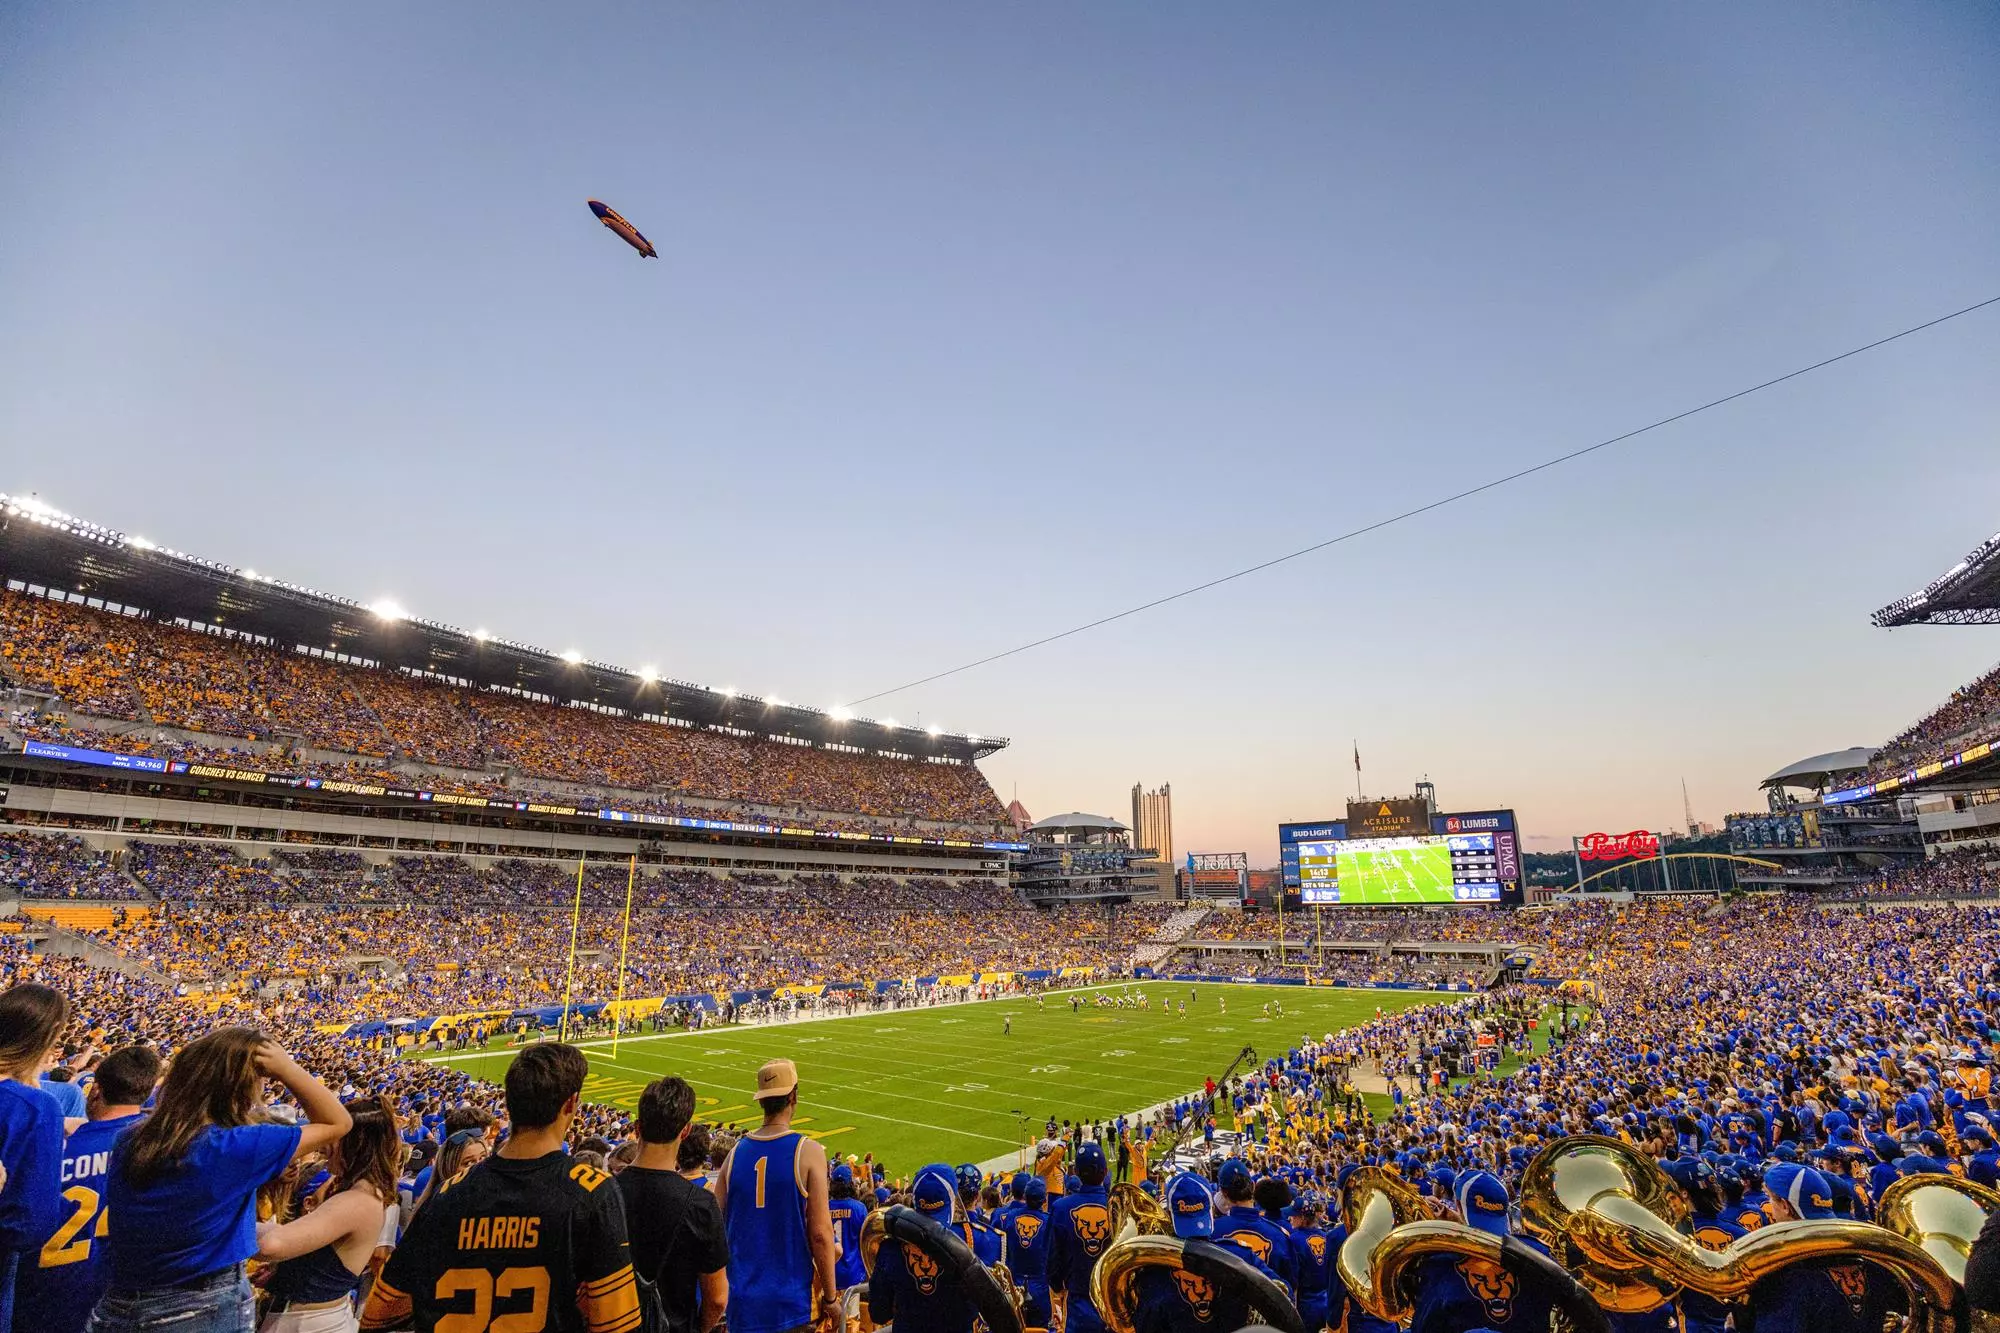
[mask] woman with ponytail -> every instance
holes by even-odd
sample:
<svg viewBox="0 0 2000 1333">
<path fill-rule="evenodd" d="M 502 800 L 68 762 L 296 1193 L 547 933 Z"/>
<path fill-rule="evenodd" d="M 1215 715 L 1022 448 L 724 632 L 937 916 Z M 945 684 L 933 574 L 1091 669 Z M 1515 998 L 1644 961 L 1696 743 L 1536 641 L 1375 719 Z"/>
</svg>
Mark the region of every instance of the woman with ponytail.
<svg viewBox="0 0 2000 1333">
<path fill-rule="evenodd" d="M 352 1333 L 358 1325 L 352 1297 L 369 1272 L 397 1195 L 397 1182 L 404 1149 L 393 1104 L 386 1096 L 370 1101 L 348 1103 L 353 1128 L 334 1146 L 329 1164 L 331 1179 L 326 1197 L 314 1210 L 288 1223 L 264 1223 L 258 1230 L 258 1257 L 277 1264 L 266 1288 L 273 1300 L 259 1333 Z"/>
</svg>

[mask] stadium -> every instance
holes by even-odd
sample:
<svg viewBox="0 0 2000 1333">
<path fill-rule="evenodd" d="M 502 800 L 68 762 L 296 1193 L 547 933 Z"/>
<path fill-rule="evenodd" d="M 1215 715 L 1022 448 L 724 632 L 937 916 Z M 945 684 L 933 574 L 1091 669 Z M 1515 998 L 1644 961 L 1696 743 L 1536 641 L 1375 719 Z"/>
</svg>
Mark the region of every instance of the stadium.
<svg viewBox="0 0 2000 1333">
<path fill-rule="evenodd" d="M 1787 766 L 1769 781 L 1770 810 L 1731 818 L 1742 874 L 1711 892 L 1595 885 L 1523 906 L 1512 811 L 1443 814 L 1430 795 L 1350 805 L 1347 820 L 1282 826 L 1283 882 L 1260 896 L 1234 856 L 1173 874 L 1118 821 L 1074 813 L 1017 829 L 977 767 L 1006 741 L 834 715 L 557 654 L 287 585 L 10 498 L 0 500 L 5 733 L 4 934 L 11 980 L 57 986 L 75 1007 L 68 1058 L 139 1040 L 169 1051 L 228 1023 L 268 1031 L 333 1086 L 389 1099 L 420 1142 L 438 1125 L 504 1120 L 500 1084 L 525 1050 L 571 1042 L 589 1061 L 569 1149 L 614 1169 L 648 1085 L 671 1076 L 693 1088 L 705 1172 L 760 1123 L 758 1071 L 790 1060 L 801 1090 L 795 1125 L 892 1208 L 926 1161 L 967 1162 L 979 1176 L 966 1217 L 1001 1218 L 991 1185 L 1027 1172 L 1056 1192 L 1123 1186 L 1125 1231 L 1142 1231 L 1162 1178 L 1236 1162 L 1286 1187 L 1298 1236 L 1347 1237 L 1325 1269 L 1264 1263 L 1294 1301 L 1348 1302 L 1350 1319 L 1393 1318 L 1399 1297 L 1380 1253 L 1405 1222 L 1467 1231 L 1459 1186 L 1476 1176 L 1519 1199 L 1522 1225 L 1562 1254 L 1561 1175 L 1617 1165 L 1637 1190 L 1680 1190 L 1653 1245 L 1671 1245 L 1681 1208 L 1750 1225 L 1783 1169 L 1811 1168 L 1842 1226 L 1909 1227 L 1883 1203 L 1928 1188 L 1989 1208 L 2000 1162 L 1984 1116 L 1996 1045 L 1994 838 L 2000 834 L 2000 670 L 1972 682 L 1878 750 Z M 2000 615 L 1999 538 L 1876 621 L 1962 623 Z M 1923 1235 L 1861 1282 L 1870 1300 L 1924 1309 Z M 1882 979 L 1873 1012 L 1829 1004 L 1832 977 L 1862 969 Z M 1630 1302 L 1643 1280 L 1582 1257 L 1589 1298 Z M 1711 1280 L 1697 1275 L 1649 1308 L 1686 1308 Z M 1761 967 L 1774 938 L 1798 940 L 1779 975 Z M 1553 1279 L 1518 1260 L 1523 1288 Z"/>
<path fill-rule="evenodd" d="M 2000 6 L 1462 5 L 1443 16 L 1399 5 L 84 5 L 28 0 L 0 9 L 0 164 L 0 610 L 0 1333 L 1993 1333 L 2000 1318 L 2000 535 L 1993 532 L 2000 412 Z"/>
</svg>

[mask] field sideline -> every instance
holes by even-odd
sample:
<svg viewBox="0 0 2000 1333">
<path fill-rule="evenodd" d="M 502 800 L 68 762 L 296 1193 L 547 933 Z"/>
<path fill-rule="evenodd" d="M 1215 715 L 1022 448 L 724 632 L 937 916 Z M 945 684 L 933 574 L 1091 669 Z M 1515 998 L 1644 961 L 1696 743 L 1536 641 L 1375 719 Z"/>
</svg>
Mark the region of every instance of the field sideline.
<svg viewBox="0 0 2000 1333">
<path fill-rule="evenodd" d="M 802 1095 L 797 1127 L 844 1154 L 871 1151 L 900 1173 L 932 1160 L 988 1162 L 1012 1152 L 1049 1117 L 1100 1119 L 1140 1110 L 1199 1088 L 1205 1077 L 1220 1074 L 1247 1043 L 1264 1056 L 1282 1054 L 1302 1038 L 1353 1027 L 1374 1015 L 1462 997 L 1434 992 L 1152 982 L 1092 988 L 1048 996 L 1045 1010 L 1031 996 L 758 1027 L 727 1027 L 623 1038 L 614 1061 L 608 1037 L 581 1042 L 592 1064 L 584 1094 L 592 1100 L 631 1108 L 647 1082 L 674 1073 L 695 1085 L 700 1120 L 741 1125 L 755 1123 L 759 1113 L 750 1096 L 756 1068 L 765 1060 L 784 1055 L 799 1063 Z M 505 1049 L 422 1057 L 451 1064 L 483 1079 L 499 1082 L 514 1052 Z M 1095 1008 L 1096 996 L 1143 989 L 1154 1001 L 1149 1010 Z M 1161 1015 L 1161 998 L 1188 999 L 1188 1016 Z M 1263 1005 L 1282 1002 L 1285 1018 L 1265 1017 Z M 1083 1014 L 1070 1013 L 1069 993 L 1087 1001 Z M 1011 1037 L 1001 1031 L 1007 1016 L 1014 1020 Z"/>
</svg>

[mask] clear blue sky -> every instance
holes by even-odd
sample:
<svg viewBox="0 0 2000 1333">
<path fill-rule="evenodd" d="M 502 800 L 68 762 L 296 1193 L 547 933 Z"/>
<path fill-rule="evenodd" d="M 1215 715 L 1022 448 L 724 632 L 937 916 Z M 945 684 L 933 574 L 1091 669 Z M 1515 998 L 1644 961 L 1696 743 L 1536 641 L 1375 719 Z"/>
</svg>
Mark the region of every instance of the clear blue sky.
<svg viewBox="0 0 2000 1333">
<path fill-rule="evenodd" d="M 2000 13 L 1990 5 L 1321 5 L 86 5 L 21 2 L 0 19 L 0 488 L 275 576 L 630 665 L 828 706 L 1251 562 L 2000 291 Z M 1427 774 L 1452 808 L 1515 804 L 1533 835 L 1668 824 L 1686 777 L 1701 818 L 1754 804 L 1758 777 L 1809 752 L 1881 740 L 2000 656 L 1995 630 L 1873 631 L 1866 613 L 1938 573 L 2000 522 L 2000 309 L 1580 464 L 1092 635 L 870 706 L 872 712 L 1013 737 L 989 773 L 1034 810 L 1124 813 L 1131 783 L 1174 783 L 1181 847 L 1275 854 L 1274 823 L 1336 811 L 1358 739 L 1373 791 L 1402 791 Z M 590 218 L 586 197 L 612 202 L 662 249 L 643 262 Z"/>
</svg>

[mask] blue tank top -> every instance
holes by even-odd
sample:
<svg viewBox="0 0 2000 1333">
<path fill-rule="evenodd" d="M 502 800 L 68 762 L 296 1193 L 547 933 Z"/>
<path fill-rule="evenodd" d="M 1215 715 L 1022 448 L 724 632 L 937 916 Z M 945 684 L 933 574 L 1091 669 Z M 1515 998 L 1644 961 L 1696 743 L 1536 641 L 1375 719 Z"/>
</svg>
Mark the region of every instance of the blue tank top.
<svg viewBox="0 0 2000 1333">
<path fill-rule="evenodd" d="M 798 1152 L 802 1136 L 794 1131 L 766 1141 L 749 1136 L 738 1141 L 729 1162 L 725 1225 L 729 1246 L 730 1333 L 781 1333 L 810 1323 L 814 1267 L 805 1226 L 806 1191 Z"/>
<path fill-rule="evenodd" d="M 304 1255 L 279 1262 L 266 1288 L 281 1309 L 291 1305 L 317 1304 L 352 1295 L 361 1282 L 363 1274 L 351 1272 L 342 1260 L 335 1245 L 330 1243 Z"/>
</svg>

